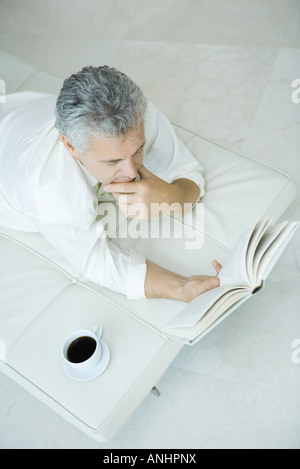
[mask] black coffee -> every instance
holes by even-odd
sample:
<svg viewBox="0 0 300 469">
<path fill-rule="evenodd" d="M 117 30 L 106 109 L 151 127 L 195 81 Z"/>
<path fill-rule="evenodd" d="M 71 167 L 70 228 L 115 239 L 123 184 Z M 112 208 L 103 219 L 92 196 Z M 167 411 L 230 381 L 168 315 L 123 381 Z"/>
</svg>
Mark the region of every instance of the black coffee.
<svg viewBox="0 0 300 469">
<path fill-rule="evenodd" d="M 69 346 L 67 352 L 67 357 L 70 362 L 75 363 L 79 363 L 84 361 L 90 358 L 93 354 L 96 348 L 96 341 L 91 337 L 87 336 L 83 336 L 74 340 Z"/>
</svg>

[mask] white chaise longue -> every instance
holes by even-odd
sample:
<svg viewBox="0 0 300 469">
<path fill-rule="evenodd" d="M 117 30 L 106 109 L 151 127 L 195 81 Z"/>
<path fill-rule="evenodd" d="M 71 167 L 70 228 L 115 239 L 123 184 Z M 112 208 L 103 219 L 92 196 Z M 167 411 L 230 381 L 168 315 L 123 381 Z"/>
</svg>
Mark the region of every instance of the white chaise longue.
<svg viewBox="0 0 300 469">
<path fill-rule="evenodd" d="M 55 251 L 39 233 L 23 233 L 0 228 L 0 343 L 1 347 L 0 370 L 14 380 L 89 436 L 100 442 L 110 441 L 155 385 L 184 345 L 180 342 L 167 338 L 161 331 L 164 324 L 183 307 L 183 303 L 164 299 L 148 299 L 135 301 L 96 285 L 84 278 Z M 199 273 L 213 274 L 212 258 L 224 262 L 243 230 L 258 217 L 270 215 L 277 221 L 295 197 L 295 186 L 291 178 L 282 172 L 198 136 L 174 124 L 177 135 L 201 161 L 205 169 L 206 194 L 202 200 L 205 205 L 205 225 L 203 246 L 199 249 L 185 249 L 185 240 L 181 238 L 162 239 L 113 239 L 122 247 L 132 246 L 148 258 L 172 270 L 188 275 Z M 81 382 L 70 379 L 63 369 L 61 349 L 64 339 L 76 329 L 88 329 L 97 324 L 103 326 L 103 339 L 110 349 L 110 363 L 102 375 L 90 381 Z M 0 52 L 0 79 L 6 83 L 6 93 L 29 90 L 58 94 L 63 80 L 9 55 Z M 0 115 L 9 111 L 8 104 L 0 104 Z"/>
</svg>

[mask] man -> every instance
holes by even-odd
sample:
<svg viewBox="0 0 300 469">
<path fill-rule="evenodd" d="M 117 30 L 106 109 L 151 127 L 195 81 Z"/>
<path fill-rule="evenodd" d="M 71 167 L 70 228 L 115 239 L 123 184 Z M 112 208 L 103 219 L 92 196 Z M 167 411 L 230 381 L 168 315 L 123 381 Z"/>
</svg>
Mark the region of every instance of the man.
<svg viewBox="0 0 300 469">
<path fill-rule="evenodd" d="M 203 168 L 183 144 L 177 139 L 170 123 L 143 94 L 140 88 L 127 76 L 114 68 L 104 67 L 84 67 L 81 71 L 65 80 L 57 100 L 54 96 L 31 93 L 29 102 L 3 118 L 0 125 L 0 223 L 8 228 L 26 231 L 38 231 L 72 264 L 86 277 L 96 283 L 124 294 L 130 299 L 161 297 L 176 299 L 188 302 L 201 293 L 219 285 L 218 277 L 200 276 L 184 277 L 168 271 L 148 260 L 134 250 L 124 251 L 106 238 L 98 237 L 96 227 L 97 206 L 105 193 L 111 193 L 122 211 L 129 217 L 147 218 L 159 215 L 151 208 L 164 202 L 164 209 L 167 213 L 170 206 L 177 207 L 175 216 L 183 215 L 185 204 L 194 205 L 204 193 Z M 213 264 L 217 274 L 222 267 L 215 260 Z"/>
</svg>

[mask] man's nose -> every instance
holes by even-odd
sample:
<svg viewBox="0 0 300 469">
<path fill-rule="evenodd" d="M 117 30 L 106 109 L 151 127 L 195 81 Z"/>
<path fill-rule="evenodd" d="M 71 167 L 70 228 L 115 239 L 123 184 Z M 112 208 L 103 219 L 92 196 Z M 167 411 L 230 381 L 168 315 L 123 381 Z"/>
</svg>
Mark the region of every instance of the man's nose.
<svg viewBox="0 0 300 469">
<path fill-rule="evenodd" d="M 131 158 L 125 161 L 125 168 L 126 176 L 131 179 L 135 178 L 137 175 L 137 168 L 132 159 Z"/>
</svg>

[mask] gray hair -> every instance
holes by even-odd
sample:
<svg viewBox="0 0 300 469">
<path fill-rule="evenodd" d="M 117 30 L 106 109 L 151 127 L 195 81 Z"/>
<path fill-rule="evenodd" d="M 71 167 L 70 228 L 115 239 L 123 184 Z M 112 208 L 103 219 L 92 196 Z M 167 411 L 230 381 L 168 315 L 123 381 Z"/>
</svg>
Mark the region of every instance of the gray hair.
<svg viewBox="0 0 300 469">
<path fill-rule="evenodd" d="M 81 152 L 88 151 L 90 135 L 112 137 L 119 137 L 124 136 L 143 122 L 147 105 L 147 101 L 140 87 L 126 75 L 118 70 L 107 66 L 94 67 L 87 66 L 77 73 L 70 76 L 64 82 L 56 103 L 56 126 L 60 134 L 65 134 L 76 149 Z"/>
</svg>

